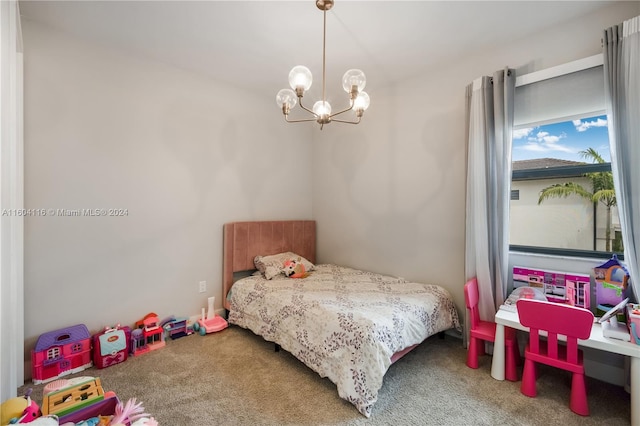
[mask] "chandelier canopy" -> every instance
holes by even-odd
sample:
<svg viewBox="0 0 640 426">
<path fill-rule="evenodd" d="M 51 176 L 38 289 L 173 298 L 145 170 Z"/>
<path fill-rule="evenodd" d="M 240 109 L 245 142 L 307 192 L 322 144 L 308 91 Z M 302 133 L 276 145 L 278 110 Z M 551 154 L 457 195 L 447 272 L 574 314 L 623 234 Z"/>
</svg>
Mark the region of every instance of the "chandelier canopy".
<svg viewBox="0 0 640 426">
<path fill-rule="evenodd" d="M 316 0 L 316 5 L 323 13 L 324 18 L 323 29 L 323 58 L 322 81 L 322 100 L 316 101 L 311 110 L 303 105 L 302 100 L 305 92 L 312 86 L 312 73 L 307 67 L 300 65 L 296 66 L 289 72 L 289 83 L 292 89 L 281 89 L 276 96 L 277 105 L 281 108 L 287 123 L 315 121 L 320 124 L 322 130 L 324 125 L 333 121 L 343 123 L 358 124 L 365 110 L 369 107 L 370 101 L 369 95 L 364 90 L 366 83 L 365 73 L 358 69 L 349 69 L 342 78 L 343 89 L 349 94 L 350 99 L 348 108 L 332 114 L 331 105 L 326 101 L 325 90 L 326 56 L 326 19 L 327 11 L 333 7 L 334 0 Z M 313 115 L 313 118 L 301 119 L 289 119 L 289 111 L 294 107 L 298 101 L 302 109 Z M 355 112 L 355 121 L 343 120 L 334 117 L 351 110 Z"/>
</svg>

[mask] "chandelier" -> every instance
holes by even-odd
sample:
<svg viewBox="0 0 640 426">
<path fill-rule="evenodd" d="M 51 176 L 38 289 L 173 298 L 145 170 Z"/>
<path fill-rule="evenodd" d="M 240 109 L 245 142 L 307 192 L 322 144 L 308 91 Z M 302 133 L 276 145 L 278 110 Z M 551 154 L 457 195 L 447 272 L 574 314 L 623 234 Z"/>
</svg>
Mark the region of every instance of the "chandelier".
<svg viewBox="0 0 640 426">
<path fill-rule="evenodd" d="M 369 95 L 364 90 L 366 83 L 365 73 L 357 69 L 349 69 L 342 78 L 343 89 L 349 94 L 350 99 L 348 108 L 332 114 L 331 105 L 326 101 L 325 90 L 326 50 L 326 19 L 327 11 L 333 7 L 334 0 L 316 0 L 316 6 L 323 12 L 324 20 L 323 26 L 322 89 L 322 100 L 317 101 L 310 110 L 302 104 L 302 100 L 305 91 L 310 89 L 312 82 L 312 74 L 307 67 L 300 65 L 294 67 L 289 74 L 289 83 L 292 89 L 283 89 L 279 91 L 276 97 L 277 104 L 282 110 L 285 120 L 290 123 L 315 121 L 320 124 L 321 131 L 324 125 L 333 121 L 342 123 L 355 124 L 359 123 L 364 112 L 368 107 L 370 103 Z M 301 119 L 289 119 L 289 111 L 294 107 L 298 101 L 303 110 L 313 115 L 313 118 Z M 356 117 L 355 122 L 333 118 L 350 110 L 354 110 Z"/>
</svg>

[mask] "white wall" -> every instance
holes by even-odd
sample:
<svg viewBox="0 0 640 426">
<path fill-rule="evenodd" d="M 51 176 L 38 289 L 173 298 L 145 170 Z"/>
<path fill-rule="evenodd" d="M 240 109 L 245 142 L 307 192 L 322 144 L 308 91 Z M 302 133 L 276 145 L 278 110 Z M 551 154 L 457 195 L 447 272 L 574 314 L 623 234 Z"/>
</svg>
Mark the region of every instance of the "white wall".
<svg viewBox="0 0 640 426">
<path fill-rule="evenodd" d="M 286 124 L 270 99 L 264 99 L 194 74 L 69 37 L 27 20 L 23 23 L 25 55 L 25 207 L 33 209 L 128 209 L 126 217 L 28 217 L 25 222 L 25 358 L 41 333 L 82 322 L 93 332 L 113 323 L 132 324 L 149 312 L 156 312 L 160 317 L 197 315 L 209 296 L 216 296 L 216 308 L 222 306 L 222 225 L 228 221 L 311 218 L 311 135 L 309 129 Z M 207 280 L 207 293 L 198 293 L 198 281 Z"/>
<path fill-rule="evenodd" d="M 383 89 L 368 81 L 367 90 L 371 97 L 371 106 L 360 125 L 345 129 L 338 124 L 332 124 L 314 133 L 313 213 L 319 227 L 318 254 L 321 262 L 341 262 L 424 282 L 441 284 L 451 292 L 461 315 L 463 311 L 466 147 L 464 134 L 465 122 L 465 86 L 478 77 L 508 66 L 517 70 L 517 75 L 524 74 L 601 53 L 601 36 L 604 29 L 638 14 L 639 3 L 624 2 L 610 6 L 598 13 L 542 31 L 532 37 L 523 39 L 505 34 L 504 43 L 442 66 L 396 86 Z M 429 55 L 429 45 L 436 43 L 441 35 L 434 35 L 434 39 L 424 41 L 424 54 Z M 454 27 L 453 31 L 465 31 Z"/>
</svg>

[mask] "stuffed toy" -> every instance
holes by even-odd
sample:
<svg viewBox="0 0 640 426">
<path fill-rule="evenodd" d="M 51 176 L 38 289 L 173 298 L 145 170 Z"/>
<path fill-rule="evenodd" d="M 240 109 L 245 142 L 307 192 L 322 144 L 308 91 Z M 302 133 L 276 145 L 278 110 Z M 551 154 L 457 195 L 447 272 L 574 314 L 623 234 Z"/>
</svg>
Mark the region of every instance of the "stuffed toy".
<svg viewBox="0 0 640 426">
<path fill-rule="evenodd" d="M 290 259 L 285 261 L 283 265 L 283 272 L 287 277 L 292 278 L 306 278 L 309 274 L 305 269 L 304 265 L 302 263 L 299 257 L 298 260 Z"/>
<path fill-rule="evenodd" d="M 120 402 L 117 403 L 114 417 L 111 419 L 110 426 L 124 426 L 125 422 L 132 423 L 144 417 L 149 417 L 141 403 L 136 401 L 136 398 L 132 398 L 127 401 L 126 405 L 124 405 Z"/>
<path fill-rule="evenodd" d="M 28 389 L 24 396 L 10 399 L 2 403 L 0 407 L 0 425 L 15 424 L 22 424 L 32 422 L 41 415 L 39 407 L 36 402 L 31 399 L 30 396 L 32 389 Z"/>
</svg>

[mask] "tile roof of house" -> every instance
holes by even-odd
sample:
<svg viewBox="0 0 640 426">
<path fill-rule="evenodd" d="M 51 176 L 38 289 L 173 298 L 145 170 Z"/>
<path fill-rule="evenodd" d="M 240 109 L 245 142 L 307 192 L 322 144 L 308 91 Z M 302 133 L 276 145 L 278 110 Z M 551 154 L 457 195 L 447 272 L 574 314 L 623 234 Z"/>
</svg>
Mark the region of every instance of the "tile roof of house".
<svg viewBox="0 0 640 426">
<path fill-rule="evenodd" d="M 587 163 L 582 162 L 549 158 L 542 158 L 540 159 L 525 160 L 515 161 L 512 164 L 512 170 L 523 170 L 536 169 L 558 167 L 567 166 L 583 165 Z"/>
</svg>

